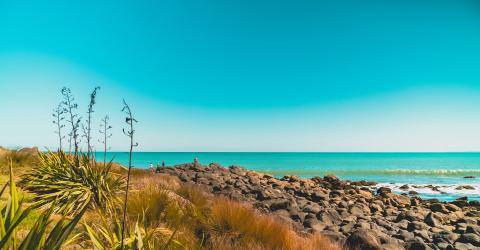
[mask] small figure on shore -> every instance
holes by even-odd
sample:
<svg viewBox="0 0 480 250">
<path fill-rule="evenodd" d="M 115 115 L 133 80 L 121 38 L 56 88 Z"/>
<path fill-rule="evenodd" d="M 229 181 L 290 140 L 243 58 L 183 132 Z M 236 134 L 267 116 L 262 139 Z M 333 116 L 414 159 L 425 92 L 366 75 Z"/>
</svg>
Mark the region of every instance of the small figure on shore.
<svg viewBox="0 0 480 250">
<path fill-rule="evenodd" d="M 152 173 L 156 172 L 155 171 L 155 170 L 152 163 L 150 163 L 149 167 L 149 171 Z"/>
<path fill-rule="evenodd" d="M 199 163 L 198 157 L 195 157 L 194 160 L 193 165 L 194 163 L 194 167 L 198 167 L 202 165 Z"/>
<path fill-rule="evenodd" d="M 160 163 L 157 163 L 156 169 L 156 173 L 158 173 L 162 170 L 161 169 Z"/>
<path fill-rule="evenodd" d="M 162 161 L 162 167 L 165 167 L 165 161 Z"/>
</svg>

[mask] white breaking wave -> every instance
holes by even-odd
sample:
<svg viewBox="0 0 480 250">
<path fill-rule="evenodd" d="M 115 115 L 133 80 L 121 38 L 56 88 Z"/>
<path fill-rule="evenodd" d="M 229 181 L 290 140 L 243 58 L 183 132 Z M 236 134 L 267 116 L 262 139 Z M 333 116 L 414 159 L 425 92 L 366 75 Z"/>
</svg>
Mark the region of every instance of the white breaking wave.
<svg viewBox="0 0 480 250">
<path fill-rule="evenodd" d="M 262 170 L 260 171 L 267 172 L 273 174 L 282 174 L 305 175 L 314 175 L 327 173 L 340 174 L 373 174 L 396 175 L 407 175 L 411 174 L 426 175 L 471 175 L 480 176 L 480 169 L 331 169 L 327 168 L 325 169 L 284 169 Z"/>
<path fill-rule="evenodd" d="M 375 186 L 377 188 L 382 187 L 386 187 L 390 188 L 393 192 L 400 193 L 407 193 L 410 191 L 414 191 L 420 194 L 431 195 L 440 195 L 444 194 L 458 196 L 480 196 L 480 183 L 464 184 L 419 184 L 397 183 L 380 183 Z M 472 189 L 456 189 L 462 186 L 469 186 L 474 188 Z M 400 187 L 405 186 L 403 185 L 408 185 L 409 189 L 401 189 Z M 435 190 L 431 188 L 435 186 Z"/>
</svg>

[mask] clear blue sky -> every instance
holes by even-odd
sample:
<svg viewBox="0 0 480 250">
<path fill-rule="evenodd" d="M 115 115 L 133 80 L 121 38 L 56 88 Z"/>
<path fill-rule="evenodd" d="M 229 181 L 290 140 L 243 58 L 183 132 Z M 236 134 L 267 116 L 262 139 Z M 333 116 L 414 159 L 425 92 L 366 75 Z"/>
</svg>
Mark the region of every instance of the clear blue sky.
<svg viewBox="0 0 480 250">
<path fill-rule="evenodd" d="M 103 114 L 109 114 L 115 122 L 113 150 L 126 150 L 128 141 L 121 133 L 121 100 L 125 97 L 138 117 L 138 140 L 142 151 L 479 151 L 480 147 L 480 5 L 477 1 L 304 1 L 268 1 L 264 0 L 216 1 L 183 0 L 149 1 L 23 1 L 1 0 L 0 8 L 0 145 L 57 147 L 49 112 L 60 101 L 60 86 L 71 86 L 85 113 L 88 93 L 96 84 L 101 86 L 96 115 L 96 124 Z"/>
</svg>

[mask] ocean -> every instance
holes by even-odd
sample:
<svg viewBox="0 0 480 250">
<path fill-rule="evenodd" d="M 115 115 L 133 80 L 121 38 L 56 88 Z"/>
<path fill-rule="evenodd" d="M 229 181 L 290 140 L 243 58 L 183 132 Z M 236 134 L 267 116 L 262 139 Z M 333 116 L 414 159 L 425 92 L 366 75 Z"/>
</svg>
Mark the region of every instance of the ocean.
<svg viewBox="0 0 480 250">
<path fill-rule="evenodd" d="M 272 174 L 277 177 L 281 177 L 285 175 L 295 175 L 306 178 L 328 174 L 333 174 L 342 179 L 357 180 L 365 180 L 378 182 L 380 186 L 386 186 L 399 193 L 406 192 L 399 188 L 405 184 L 409 184 L 411 190 L 418 192 L 422 198 L 437 198 L 441 200 L 453 200 L 459 197 L 467 196 L 471 199 L 480 200 L 480 153 L 331 153 L 304 153 L 236 152 L 203 152 L 199 153 L 189 152 L 135 152 L 133 156 L 133 165 L 138 168 L 148 168 L 150 164 L 156 165 L 164 161 L 167 166 L 190 162 L 197 156 L 201 164 L 206 164 L 214 162 L 219 163 L 224 166 L 236 165 L 260 172 Z M 128 152 L 109 152 L 107 158 L 128 166 Z M 433 190 L 425 185 L 439 186 L 437 191 Z M 462 185 L 469 185 L 471 189 L 458 189 Z M 96 157 L 103 160 L 103 153 L 98 152 Z M 470 175 L 476 178 L 463 178 Z"/>
</svg>

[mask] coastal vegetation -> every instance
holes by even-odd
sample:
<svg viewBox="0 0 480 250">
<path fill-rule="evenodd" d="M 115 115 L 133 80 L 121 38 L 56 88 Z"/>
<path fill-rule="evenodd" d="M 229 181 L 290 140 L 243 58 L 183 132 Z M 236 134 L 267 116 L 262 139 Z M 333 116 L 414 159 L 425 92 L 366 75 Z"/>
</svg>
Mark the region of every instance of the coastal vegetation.
<svg viewBox="0 0 480 250">
<path fill-rule="evenodd" d="M 92 92 L 87 114 L 86 125 L 82 125 L 82 119 L 77 112 L 78 106 L 70 89 L 62 88 L 63 101 L 54 111 L 54 122 L 59 143 L 57 151 L 39 152 L 37 148 L 16 150 L 0 148 L 0 212 L 0 249 L 189 249 L 341 249 L 338 245 L 318 233 L 300 235 L 288 223 L 284 223 L 270 215 L 261 213 L 248 204 L 207 193 L 199 186 L 184 183 L 174 176 L 134 168 L 131 161 L 133 148 L 138 144 L 134 142 L 134 125 L 136 121 L 130 108 L 125 101 L 123 111 L 127 114 L 126 121 L 128 128 L 123 131 L 130 139 L 130 162 L 128 168 L 106 160 L 107 140 L 110 136 L 108 118 L 104 118 L 102 125 L 104 152 L 103 162 L 97 162 L 93 153 L 91 129 L 93 108 L 98 87 Z M 81 138 L 78 129 L 83 127 L 86 152 L 82 152 Z M 68 150 L 63 149 L 63 139 L 68 136 L 69 140 Z M 66 135 L 62 134 L 65 127 L 71 128 Z"/>
<path fill-rule="evenodd" d="M 0 249 L 219 249 L 278 250 L 369 249 L 474 249 L 480 246 L 480 202 L 463 198 L 450 202 L 423 200 L 414 193 L 398 194 L 385 187 L 372 188 L 376 183 L 365 181 L 350 182 L 331 175 L 302 180 L 296 176 L 286 176 L 280 179 L 236 166 L 224 167 L 214 163 L 202 165 L 198 162 L 162 167 L 155 171 L 135 168 L 132 163 L 134 148 L 138 145 L 134 137 L 136 120 L 129 105 L 124 101 L 122 110 L 125 114 L 126 127 L 122 132 L 128 137 L 129 162 L 127 167 L 107 160 L 108 141 L 112 136 L 108 115 L 102 119 L 99 142 L 103 145 L 103 159 L 97 162 L 92 144 L 93 138 L 91 131 L 97 87 L 92 92 L 85 126 L 77 111 L 78 107 L 70 89 L 63 88 L 64 101 L 54 109 L 54 123 L 59 145 L 56 151 L 40 152 L 37 148 L 12 150 L 0 147 Z M 63 139 L 68 137 L 70 141 L 68 151 L 63 149 Z M 78 133 L 78 128 L 83 128 L 83 138 Z"/>
</svg>

